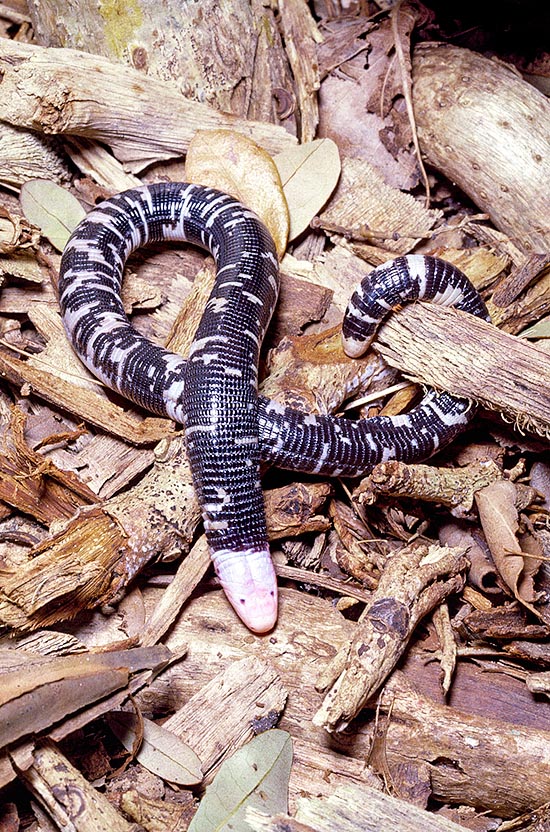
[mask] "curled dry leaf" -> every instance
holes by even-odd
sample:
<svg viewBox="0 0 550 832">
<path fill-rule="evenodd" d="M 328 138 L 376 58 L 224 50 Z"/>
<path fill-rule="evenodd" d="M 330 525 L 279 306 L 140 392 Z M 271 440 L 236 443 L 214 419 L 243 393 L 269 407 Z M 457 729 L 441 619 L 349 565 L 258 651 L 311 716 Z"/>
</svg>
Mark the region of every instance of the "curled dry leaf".
<svg viewBox="0 0 550 832">
<path fill-rule="evenodd" d="M 193 750 L 174 734 L 148 719 L 143 719 L 142 741 L 136 758 L 145 768 L 169 782 L 181 785 L 194 785 L 202 781 L 201 761 Z M 113 732 L 128 751 L 133 752 L 135 742 L 141 724 L 136 714 L 120 711 L 109 714 L 108 721 Z"/>
<path fill-rule="evenodd" d="M 255 212 L 263 221 L 273 237 L 279 258 L 283 256 L 287 244 L 289 229 L 289 213 L 278 170 L 271 156 L 251 139 L 237 132 L 220 130 L 198 130 L 189 146 L 186 158 L 186 179 L 191 182 L 216 188 L 229 193 Z"/>
<path fill-rule="evenodd" d="M 24 183 L 21 189 L 20 196 L 21 205 L 26 218 L 32 223 L 40 228 L 42 233 L 58 251 L 62 251 L 72 231 L 84 217 L 86 213 L 78 201 L 70 192 L 49 180 L 35 179 Z"/>
<path fill-rule="evenodd" d="M 341 167 L 338 147 L 331 139 L 323 138 L 284 151 L 276 156 L 274 160 L 279 172 L 290 215 L 290 228 L 289 239 L 293 240 L 306 229 L 309 224 L 325 204 L 336 186 L 340 175 Z"/>
<path fill-rule="evenodd" d="M 109 668 L 92 658 L 89 667 L 81 657 L 77 663 L 72 657 L 52 657 L 37 668 L 29 658 L 29 667 L 16 668 L 3 673 L 0 694 L 0 749 L 30 734 L 39 733 L 79 710 L 85 708 L 126 687 L 129 679 L 128 667 Z"/>
<path fill-rule="evenodd" d="M 490 556 L 488 548 L 480 533 L 469 523 L 458 520 L 441 524 L 439 531 L 439 540 L 442 545 L 451 547 L 462 546 L 466 548 L 470 567 L 468 571 L 468 584 L 478 589 L 485 597 L 492 594 L 497 594 L 501 592 L 494 563 Z"/>
<path fill-rule="evenodd" d="M 516 486 L 509 480 L 500 480 L 489 485 L 477 492 L 475 497 L 483 530 L 495 564 L 501 576 L 516 598 L 526 607 L 538 616 L 537 610 L 531 605 L 535 598 L 533 583 L 533 576 L 540 563 L 530 557 L 526 557 L 521 547 L 517 536 L 519 525 L 516 503 Z"/>
</svg>

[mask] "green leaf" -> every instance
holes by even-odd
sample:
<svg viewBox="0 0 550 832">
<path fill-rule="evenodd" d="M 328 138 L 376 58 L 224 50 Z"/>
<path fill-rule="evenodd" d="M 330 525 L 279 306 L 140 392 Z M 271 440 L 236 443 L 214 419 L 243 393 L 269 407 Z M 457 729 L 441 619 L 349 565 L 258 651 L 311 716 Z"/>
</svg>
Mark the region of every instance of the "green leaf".
<svg viewBox="0 0 550 832">
<path fill-rule="evenodd" d="M 543 339 L 550 338 L 550 316 L 543 318 L 536 323 L 524 330 L 519 335 L 518 337 L 530 339 Z"/>
<path fill-rule="evenodd" d="M 22 184 L 20 195 L 20 201 L 24 215 L 33 224 L 39 227 L 42 233 L 58 251 L 62 251 L 71 233 L 85 216 L 86 212 L 75 197 L 70 192 L 49 180 L 35 179 Z"/>
<path fill-rule="evenodd" d="M 148 770 L 169 782 L 181 785 L 193 785 L 202 781 L 201 761 L 193 750 L 174 734 L 148 719 L 143 719 L 143 739 L 136 757 L 137 761 Z M 128 751 L 133 751 L 139 724 L 137 716 L 128 712 L 119 711 L 108 714 L 108 723 L 113 732 Z"/>
<path fill-rule="evenodd" d="M 288 812 L 288 784 L 292 759 L 292 742 L 289 733 L 278 729 L 273 729 L 259 735 L 223 763 L 215 779 L 207 789 L 198 810 L 191 823 L 188 832 L 252 832 L 252 828 L 245 820 L 246 810 L 251 807 L 269 815 Z"/>
</svg>

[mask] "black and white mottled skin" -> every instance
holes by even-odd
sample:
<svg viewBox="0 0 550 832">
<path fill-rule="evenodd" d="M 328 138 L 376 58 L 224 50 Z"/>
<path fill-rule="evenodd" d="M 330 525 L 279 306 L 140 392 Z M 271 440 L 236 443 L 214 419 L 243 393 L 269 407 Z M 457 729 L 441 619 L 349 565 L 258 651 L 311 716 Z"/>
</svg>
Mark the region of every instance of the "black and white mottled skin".
<svg viewBox="0 0 550 832">
<path fill-rule="evenodd" d="M 102 203 L 79 224 L 66 246 L 61 263 L 59 293 L 63 322 L 74 348 L 87 367 L 108 386 L 147 410 L 184 423 L 189 457 L 214 565 L 230 602 L 250 630 L 264 633 L 273 627 L 277 616 L 276 580 L 269 552 L 259 470 L 260 459 L 281 467 L 327 475 L 359 476 L 378 462 L 390 459 L 412 461 L 427 458 L 463 430 L 473 414 L 469 403 L 444 393 L 429 392 L 416 409 L 406 415 L 355 421 L 299 412 L 257 395 L 259 349 L 278 297 L 278 262 L 270 235 L 255 215 L 231 197 L 206 187 L 179 183 L 165 183 L 132 189 Z M 120 288 L 124 265 L 131 252 L 147 243 L 162 240 L 186 241 L 209 250 L 216 260 L 217 278 L 187 360 L 149 342 L 131 326 L 122 307 Z M 487 318 L 485 306 L 465 276 L 453 266 L 434 258 L 407 256 L 380 267 L 366 277 L 353 296 L 344 322 L 344 346 L 349 355 L 358 355 L 366 349 L 383 317 L 408 301 L 425 298 Z"/>
</svg>

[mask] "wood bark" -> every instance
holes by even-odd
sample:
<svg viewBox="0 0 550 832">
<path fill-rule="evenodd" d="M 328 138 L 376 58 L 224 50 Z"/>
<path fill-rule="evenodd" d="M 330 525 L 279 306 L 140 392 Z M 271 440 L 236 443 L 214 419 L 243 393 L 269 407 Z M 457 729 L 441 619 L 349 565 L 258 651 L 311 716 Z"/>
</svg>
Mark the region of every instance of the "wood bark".
<svg viewBox="0 0 550 832">
<path fill-rule="evenodd" d="M 312 798 L 305 798 L 300 801 L 296 818 L 278 815 L 270 819 L 250 811 L 250 822 L 255 832 L 396 832 L 464 832 L 464 827 L 454 823 L 446 818 L 433 814 L 365 785 L 352 784 L 337 789 L 328 799 Z"/>
<path fill-rule="evenodd" d="M 466 804 L 510 816 L 546 802 L 550 795 L 550 735 L 548 731 L 550 704 L 534 700 L 521 681 L 498 674 L 484 674 L 475 667 L 461 662 L 454 677 L 451 708 L 444 704 L 437 667 L 418 656 L 406 664 L 407 679 L 394 673 L 382 698 L 382 708 L 390 714 L 382 728 L 384 758 L 392 781 L 399 783 L 401 766 L 411 767 L 433 783 L 433 794 L 442 802 Z M 292 734 L 296 750 L 290 788 L 294 799 L 302 791 L 304 770 L 311 772 L 317 793 L 331 794 L 337 784 L 349 781 L 351 763 L 362 762 L 363 776 L 355 775 L 358 782 L 372 775 L 364 765 L 370 754 L 377 727 L 367 711 L 354 723 L 353 730 L 336 736 L 311 723 L 323 697 L 314 687 L 320 670 L 354 634 L 358 625 L 344 619 L 328 601 L 282 587 L 279 621 L 274 632 L 256 639 L 230 614 L 221 592 L 191 599 L 184 614 L 176 621 L 165 643 L 175 653 L 181 644 L 188 644 L 187 660 L 164 671 L 149 688 L 138 694 L 143 709 L 174 711 L 229 662 L 251 654 L 274 666 L 289 697 L 279 726 Z M 147 606 L 154 605 L 159 591 L 149 590 L 145 598 Z M 303 750 L 314 748 L 312 756 Z"/>
<path fill-rule="evenodd" d="M 46 178 L 62 183 L 68 179 L 63 158 L 58 149 L 54 147 L 52 140 L 29 131 L 11 126 L 5 122 L 0 124 L 0 183 L 9 188 L 19 188 L 25 181 L 35 178 Z"/>
<path fill-rule="evenodd" d="M 328 689 L 323 704 L 314 717 L 313 722 L 331 731 L 343 731 L 367 702 L 377 691 L 394 668 L 407 646 L 419 621 L 449 595 L 461 590 L 465 581 L 460 572 L 468 566 L 464 548 L 429 547 L 414 545 L 409 548 L 405 548 L 391 557 L 381 575 L 379 583 L 357 626 L 352 643 L 338 654 L 322 672 L 320 687 Z"/>
<path fill-rule="evenodd" d="M 0 39 L 0 70 L 2 74 L 3 95 L 0 99 L 0 119 L 10 124 L 48 134 L 73 134 L 104 142 L 112 148 L 115 156 L 136 171 L 157 160 L 183 155 L 197 129 L 226 128 L 242 132 L 273 153 L 295 144 L 295 140 L 284 128 L 219 112 L 203 104 L 185 99 L 173 86 L 153 78 L 146 78 L 138 71 L 115 64 L 104 58 L 73 50 L 46 48 Z"/>
<path fill-rule="evenodd" d="M 246 0 L 204 0 L 199 3 L 183 3 L 179 0 L 136 0 L 123 4 L 93 3 L 68 3 L 63 0 L 31 0 L 29 8 L 37 41 L 44 46 L 83 50 L 127 65 L 152 78 L 168 82 L 186 97 L 206 103 L 216 109 L 244 117 L 278 124 L 278 100 L 284 90 L 291 94 L 292 81 L 273 11 L 263 3 Z M 293 111 L 285 117 L 293 130 Z"/>
<path fill-rule="evenodd" d="M 497 228 L 509 235 L 524 253 L 545 252 L 550 249 L 550 147 L 547 139 L 550 134 L 550 102 L 547 97 L 522 79 L 514 69 L 496 60 L 491 60 L 469 50 L 443 44 L 425 43 L 415 48 L 413 60 L 413 104 L 421 148 L 426 160 L 462 188 L 482 210 L 488 214 Z"/>
<path fill-rule="evenodd" d="M 550 371 L 547 353 L 536 346 L 501 331 L 482 320 L 455 310 L 422 303 L 408 306 L 392 316 L 378 333 L 375 347 L 389 364 L 402 370 L 407 377 L 476 401 L 486 408 L 499 411 L 521 429 L 526 429 L 544 436 L 550 435 Z"/>
<path fill-rule="evenodd" d="M 142 828 L 136 824 L 128 823 L 109 801 L 106 796 L 92 786 L 83 776 L 63 755 L 54 744 L 45 740 L 34 750 L 32 767 L 20 773 L 23 781 L 31 793 L 44 805 L 60 829 L 78 829 L 84 832 L 137 832 Z"/>
</svg>

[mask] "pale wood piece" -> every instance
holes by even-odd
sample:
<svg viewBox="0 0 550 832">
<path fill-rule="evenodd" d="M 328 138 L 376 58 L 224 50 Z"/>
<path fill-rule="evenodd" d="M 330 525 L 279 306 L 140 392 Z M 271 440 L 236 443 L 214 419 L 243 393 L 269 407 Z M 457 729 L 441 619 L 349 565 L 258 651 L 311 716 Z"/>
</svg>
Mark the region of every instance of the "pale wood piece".
<svg viewBox="0 0 550 832">
<path fill-rule="evenodd" d="M 314 140 L 319 119 L 317 99 L 317 91 L 320 85 L 320 77 L 316 46 L 324 40 L 306 3 L 301 0 L 282 0 L 278 3 L 281 27 L 285 42 L 285 47 L 293 72 L 300 113 L 300 137 L 302 144 Z"/>
<path fill-rule="evenodd" d="M 543 252 L 550 250 L 550 193 L 548 187 L 550 176 L 550 100 L 522 78 L 515 70 L 501 62 L 459 47 L 429 43 L 416 46 L 413 57 L 413 103 L 420 144 L 427 161 L 460 186 L 484 212 L 488 213 L 496 227 L 507 234 L 524 253 Z"/>
<path fill-rule="evenodd" d="M 434 609 L 432 620 L 439 640 L 441 656 L 440 663 L 443 674 L 442 683 L 443 692 L 447 694 L 451 686 L 452 676 L 456 668 L 458 650 L 454 632 L 453 631 L 449 611 L 448 604 L 444 603 Z"/>
<path fill-rule="evenodd" d="M 464 583 L 463 572 L 468 565 L 464 547 L 452 549 L 438 546 L 414 545 L 394 554 L 387 562 L 376 589 L 360 620 L 351 643 L 339 651 L 334 660 L 322 670 L 319 686 L 329 689 L 321 706 L 313 718 L 314 724 L 332 731 L 343 731 L 383 683 L 403 653 L 420 620 L 452 593 L 460 590 Z"/>
<path fill-rule="evenodd" d="M 395 496 L 441 504 L 455 510 L 459 509 L 462 516 L 472 510 L 476 491 L 497 480 L 502 479 L 502 471 L 492 460 L 478 462 L 459 468 L 437 467 L 425 464 L 409 464 L 394 460 L 377 464 L 353 492 L 353 497 L 360 505 L 373 505 L 379 496 Z"/>
<path fill-rule="evenodd" d="M 33 765 L 26 770 L 20 771 L 20 776 L 28 789 L 47 809 L 50 816 L 60 829 L 77 829 L 81 832 L 139 832 L 142 827 L 127 822 L 116 810 L 107 797 L 92 786 L 68 760 L 51 741 L 44 741 L 33 751 Z"/>
<path fill-rule="evenodd" d="M 433 814 L 382 792 L 368 785 L 349 784 L 339 787 L 329 798 L 301 798 L 295 819 L 282 814 L 269 818 L 252 811 L 246 816 L 252 827 L 256 832 L 396 832 L 464 832 L 464 828 L 442 816 Z"/>
<path fill-rule="evenodd" d="M 319 225 L 364 259 L 376 265 L 386 261 L 391 255 L 398 256 L 410 252 L 419 241 L 430 236 L 436 223 L 442 218 L 443 212 L 437 209 L 428 209 L 411 195 L 387 184 L 374 166 L 361 159 L 344 158 L 342 162 L 342 176 L 336 192 L 328 207 L 320 216 Z M 344 242 L 346 236 L 352 239 L 349 243 Z M 368 270 L 364 265 L 363 274 Z"/>
<path fill-rule="evenodd" d="M 295 763 L 291 778 L 291 794 L 294 800 L 302 791 L 304 770 L 308 771 L 306 783 L 315 784 L 314 794 L 331 794 L 336 784 L 352 778 L 367 783 L 373 775 L 367 770 L 359 774 L 370 754 L 376 725 L 366 712 L 347 735 L 331 735 L 311 723 L 323 697 L 314 687 L 320 669 L 353 636 L 357 625 L 344 619 L 330 602 L 281 587 L 280 592 L 280 613 L 277 627 L 266 636 L 255 637 L 232 615 L 221 591 L 191 598 L 165 641 L 173 652 L 183 643 L 188 645 L 187 660 L 166 670 L 137 697 L 144 710 L 177 709 L 230 662 L 252 655 L 273 666 L 290 695 L 279 727 L 289 731 L 295 743 Z M 468 665 L 460 669 L 453 687 L 454 707 L 447 707 L 412 691 L 402 676 L 392 676 L 391 698 L 382 700 L 385 712 L 394 702 L 387 726 L 380 724 L 390 773 L 402 766 L 427 767 L 438 801 L 464 803 L 510 816 L 544 803 L 550 789 L 550 733 L 547 729 L 550 707 L 543 702 L 534 702 L 520 681 L 493 674 L 490 679 Z M 417 685 L 438 695 L 438 669 L 420 660 L 406 669 Z M 145 591 L 146 606 L 154 606 L 160 591 L 152 588 Z M 441 764 L 441 760 L 457 761 L 452 765 Z"/>
<path fill-rule="evenodd" d="M 409 378 L 475 401 L 488 409 L 497 410 L 521 429 L 526 429 L 544 436 L 550 435 L 550 369 L 547 353 L 536 346 L 499 330 L 482 320 L 453 309 L 422 303 L 408 306 L 390 317 L 380 330 L 376 338 L 375 347 L 390 365 L 400 369 Z"/>
<path fill-rule="evenodd" d="M 0 44 L 0 67 L 3 77 L 3 95 L 0 101 L 0 118 L 13 125 L 52 134 L 72 134 L 95 139 L 109 144 L 117 158 L 136 172 L 152 162 L 184 154 L 190 141 L 197 129 L 230 128 L 249 136 L 273 154 L 296 143 L 293 137 L 281 127 L 217 112 L 206 105 L 185 99 L 171 85 L 153 78 L 145 77 L 138 71 L 114 64 L 104 58 L 73 50 L 38 47 L 3 39 Z"/>
<path fill-rule="evenodd" d="M 209 551 L 205 536 L 203 534 L 179 566 L 175 576 L 163 593 L 159 602 L 146 622 L 145 628 L 140 636 L 140 645 L 145 646 L 154 645 L 161 639 L 171 626 L 189 597 L 209 568 L 211 563 Z"/>
<path fill-rule="evenodd" d="M 18 128 L 4 122 L 0 124 L 0 182 L 5 187 L 19 188 L 26 180 L 37 178 L 49 179 L 61 183 L 67 181 L 69 177 L 65 161 L 60 153 L 53 145 L 51 140 L 32 132 Z"/>
<path fill-rule="evenodd" d="M 212 779 L 213 769 L 218 767 L 224 759 L 255 735 L 254 726 L 259 731 L 272 727 L 277 721 L 285 705 L 287 693 L 278 675 L 272 665 L 254 656 L 249 656 L 231 664 L 197 692 L 186 704 L 163 723 L 163 727 L 185 741 L 199 756 L 207 781 Z"/>
<path fill-rule="evenodd" d="M 269 818 L 251 810 L 247 815 L 247 820 L 256 832 L 397 832 L 464 832 L 464 827 L 453 822 L 379 791 L 368 785 L 349 784 L 335 790 L 334 794 L 326 799 L 312 798 L 304 798 L 299 801 L 299 807 L 295 818 L 279 815 Z"/>
<path fill-rule="evenodd" d="M 131 188 L 140 186 L 144 183 L 137 177 L 125 172 L 120 162 L 103 146 L 86 138 L 73 136 L 66 139 L 67 152 L 76 166 L 85 174 L 90 177 L 102 187 L 113 193 L 121 192 Z"/>
<path fill-rule="evenodd" d="M 277 92 L 292 88 L 292 79 L 273 12 L 262 3 L 243 0 L 202 0 L 200 4 L 183 3 L 179 0 L 139 0 L 113 8 L 92 3 L 74 4 L 59 0 L 31 0 L 29 8 L 37 41 L 44 46 L 72 48 L 100 55 L 138 70 L 145 76 L 168 82 L 183 95 L 208 104 L 216 109 L 242 117 L 277 123 Z"/>
</svg>

